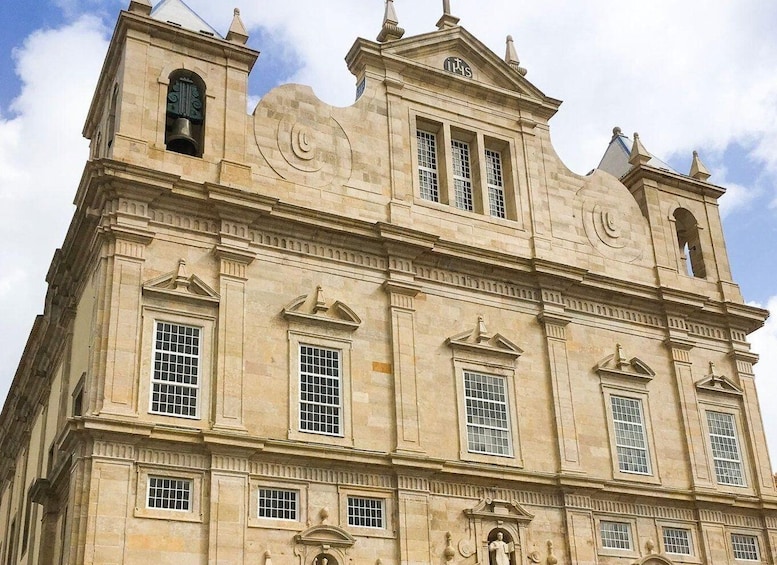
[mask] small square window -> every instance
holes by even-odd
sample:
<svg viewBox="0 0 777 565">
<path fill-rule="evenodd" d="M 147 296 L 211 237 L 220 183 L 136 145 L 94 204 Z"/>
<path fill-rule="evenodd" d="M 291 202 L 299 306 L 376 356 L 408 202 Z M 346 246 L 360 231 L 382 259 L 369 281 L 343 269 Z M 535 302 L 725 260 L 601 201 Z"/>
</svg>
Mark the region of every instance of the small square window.
<svg viewBox="0 0 777 565">
<path fill-rule="evenodd" d="M 147 508 L 154 509 L 172 510 L 186 512 L 190 511 L 191 507 L 191 503 L 192 481 L 187 479 L 149 476 L 148 483 Z"/>
<path fill-rule="evenodd" d="M 743 534 L 732 534 L 731 537 L 732 546 L 735 559 L 751 561 L 759 561 L 760 559 L 758 541 L 756 536 Z"/>
<path fill-rule="evenodd" d="M 384 516 L 385 508 L 384 500 L 379 498 L 369 498 L 365 497 L 347 496 L 347 515 L 348 525 L 353 526 L 371 528 L 385 528 Z"/>
<path fill-rule="evenodd" d="M 690 531 L 686 529 L 669 527 L 663 527 L 663 534 L 664 549 L 666 553 L 682 555 L 692 555 L 692 548 Z"/>
<path fill-rule="evenodd" d="M 298 491 L 281 489 L 258 488 L 258 517 L 282 520 L 298 520 Z"/>
<path fill-rule="evenodd" d="M 600 528 L 602 548 L 622 550 L 631 550 L 632 548 L 630 528 L 629 524 L 624 522 L 604 521 L 600 521 Z"/>
</svg>

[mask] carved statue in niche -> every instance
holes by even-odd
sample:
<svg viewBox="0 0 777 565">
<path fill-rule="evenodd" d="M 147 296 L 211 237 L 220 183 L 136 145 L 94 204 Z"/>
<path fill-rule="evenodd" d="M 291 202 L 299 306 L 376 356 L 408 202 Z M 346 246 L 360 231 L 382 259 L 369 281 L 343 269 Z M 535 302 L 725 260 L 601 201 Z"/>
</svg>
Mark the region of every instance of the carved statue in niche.
<svg viewBox="0 0 777 565">
<path fill-rule="evenodd" d="M 489 539 L 494 538 L 489 544 L 489 561 L 490 565 L 515 565 L 515 545 L 508 535 L 505 539 L 505 534 L 501 531 L 495 530 L 495 537 L 493 534 L 489 536 Z"/>
</svg>

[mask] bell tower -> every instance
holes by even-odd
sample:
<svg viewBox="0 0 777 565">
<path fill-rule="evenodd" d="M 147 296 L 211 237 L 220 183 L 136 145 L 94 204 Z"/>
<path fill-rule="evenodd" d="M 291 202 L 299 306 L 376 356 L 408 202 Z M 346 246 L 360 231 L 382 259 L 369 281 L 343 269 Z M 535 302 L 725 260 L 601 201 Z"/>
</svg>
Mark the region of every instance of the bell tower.
<svg viewBox="0 0 777 565">
<path fill-rule="evenodd" d="M 91 142 L 91 159 L 107 158 L 136 164 L 175 174 L 187 171 L 195 181 L 219 180 L 226 163 L 232 172 L 238 166 L 246 177 L 249 170 L 244 164 L 246 148 L 245 131 L 248 76 L 260 53 L 245 46 L 249 37 L 236 8 L 228 33 L 223 37 L 180 0 L 162 0 L 153 8 L 149 0 L 132 0 L 117 22 L 83 132 Z"/>
</svg>

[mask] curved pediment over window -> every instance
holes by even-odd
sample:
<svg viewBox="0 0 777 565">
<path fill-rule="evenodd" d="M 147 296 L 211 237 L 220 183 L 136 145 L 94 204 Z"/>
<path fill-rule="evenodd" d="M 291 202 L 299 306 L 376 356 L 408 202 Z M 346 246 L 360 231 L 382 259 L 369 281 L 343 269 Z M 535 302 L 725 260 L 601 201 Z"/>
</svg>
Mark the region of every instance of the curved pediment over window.
<svg viewBox="0 0 777 565">
<path fill-rule="evenodd" d="M 336 526 L 323 524 L 311 527 L 295 536 L 295 542 L 302 545 L 311 546 L 322 546 L 348 549 L 355 543 L 356 539 L 346 531 Z"/>
<path fill-rule="evenodd" d="M 636 357 L 627 360 L 621 345 L 617 344 L 615 353 L 607 357 L 598 363 L 595 369 L 600 376 L 604 375 L 631 378 L 643 381 L 649 381 L 655 376 L 655 372 L 643 361 Z"/>
<path fill-rule="evenodd" d="M 341 301 L 335 301 L 330 304 L 325 300 L 322 287 L 318 286 L 314 295 L 303 295 L 296 298 L 282 310 L 282 315 L 288 320 L 294 320 L 298 322 L 332 326 L 340 329 L 355 330 L 361 325 L 361 319 L 351 308 Z"/>
<path fill-rule="evenodd" d="M 483 498 L 473 508 L 465 510 L 465 514 L 471 518 L 478 518 L 499 523 L 528 523 L 534 519 L 534 515 L 525 510 L 517 501 L 509 501 L 487 498 Z"/>
<path fill-rule="evenodd" d="M 524 352 L 519 347 L 505 337 L 498 333 L 492 335 L 487 331 L 483 316 L 479 316 L 475 328 L 450 337 L 446 340 L 446 344 L 451 348 L 468 350 L 472 352 L 505 355 L 513 358 L 517 358 Z"/>
<path fill-rule="evenodd" d="M 734 382 L 729 378 L 723 375 L 716 375 L 714 364 L 710 361 L 710 374 L 695 383 L 697 390 L 739 396 L 743 396 L 743 390 Z"/>
<path fill-rule="evenodd" d="M 674 565 L 674 562 L 667 557 L 660 555 L 649 555 L 645 557 L 640 559 L 633 562 L 632 565 Z"/>
<path fill-rule="evenodd" d="M 219 294 L 195 275 L 188 275 L 185 260 L 180 258 L 177 269 L 154 279 L 147 281 L 143 286 L 143 293 L 150 295 L 159 295 L 167 298 L 172 297 L 200 302 L 218 303 L 220 299 Z"/>
</svg>

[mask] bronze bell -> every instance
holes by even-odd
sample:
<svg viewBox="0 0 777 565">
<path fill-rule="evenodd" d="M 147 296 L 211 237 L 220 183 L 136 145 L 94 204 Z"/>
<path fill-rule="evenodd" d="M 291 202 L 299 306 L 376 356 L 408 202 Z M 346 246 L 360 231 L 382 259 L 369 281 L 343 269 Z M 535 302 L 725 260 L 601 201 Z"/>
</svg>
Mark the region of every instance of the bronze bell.
<svg viewBox="0 0 777 565">
<path fill-rule="evenodd" d="M 167 145 L 168 150 L 192 156 L 198 155 L 198 144 L 193 134 L 192 122 L 187 118 L 183 117 L 179 117 L 174 120 L 169 136 L 168 134 Z"/>
</svg>

